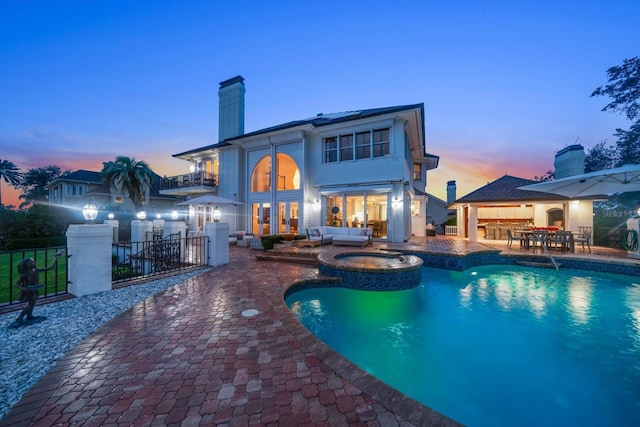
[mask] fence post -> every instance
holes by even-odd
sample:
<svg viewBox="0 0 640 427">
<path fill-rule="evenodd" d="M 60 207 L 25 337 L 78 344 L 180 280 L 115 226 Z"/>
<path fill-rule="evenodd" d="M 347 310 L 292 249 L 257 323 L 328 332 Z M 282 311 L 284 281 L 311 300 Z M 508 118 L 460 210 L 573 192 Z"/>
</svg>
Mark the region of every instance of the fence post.
<svg viewBox="0 0 640 427">
<path fill-rule="evenodd" d="M 66 232 L 68 252 L 68 270 L 69 284 L 68 289 L 70 293 L 78 297 L 84 295 L 111 290 L 112 279 L 111 274 L 111 248 L 113 236 L 113 230 L 110 225 L 94 224 L 71 224 Z"/>
<path fill-rule="evenodd" d="M 132 220 L 131 223 L 131 242 L 144 242 L 147 240 L 146 235 L 147 232 L 153 232 L 153 222 L 144 220 Z"/>
<path fill-rule="evenodd" d="M 229 224 L 225 223 L 215 223 L 205 223 L 205 234 L 208 238 L 208 246 L 207 250 L 208 260 L 208 265 L 215 267 L 229 263 Z"/>
<path fill-rule="evenodd" d="M 113 242 L 117 243 L 119 239 L 118 229 L 119 227 L 119 221 L 117 220 L 105 220 L 104 223 L 111 226 L 113 230 Z"/>
</svg>

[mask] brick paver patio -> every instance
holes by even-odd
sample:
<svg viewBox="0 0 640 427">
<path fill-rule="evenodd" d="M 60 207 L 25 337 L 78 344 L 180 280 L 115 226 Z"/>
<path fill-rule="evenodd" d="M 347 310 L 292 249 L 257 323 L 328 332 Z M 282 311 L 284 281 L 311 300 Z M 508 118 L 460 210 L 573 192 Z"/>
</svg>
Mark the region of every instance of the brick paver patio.
<svg viewBox="0 0 640 427">
<path fill-rule="evenodd" d="M 453 421 L 423 406 L 385 385 L 339 356 L 309 333 L 290 313 L 283 301 L 283 291 L 300 278 L 317 278 L 317 267 L 310 264 L 256 261 L 257 251 L 241 247 L 230 247 L 230 264 L 212 270 L 151 298 L 115 318 L 67 354 L 46 376 L 42 378 L 0 422 L 0 426 L 94 425 L 98 426 L 143 425 L 208 426 L 212 425 L 329 426 L 356 425 L 368 426 L 457 425 Z M 413 238 L 406 245 L 378 244 L 368 250 L 407 248 L 461 254 L 488 249 L 485 245 L 454 238 Z M 620 256 L 615 251 L 591 255 L 578 253 L 575 256 Z M 251 318 L 241 315 L 248 308 L 260 312 Z M 327 246 L 308 250 L 355 250 Z"/>
</svg>

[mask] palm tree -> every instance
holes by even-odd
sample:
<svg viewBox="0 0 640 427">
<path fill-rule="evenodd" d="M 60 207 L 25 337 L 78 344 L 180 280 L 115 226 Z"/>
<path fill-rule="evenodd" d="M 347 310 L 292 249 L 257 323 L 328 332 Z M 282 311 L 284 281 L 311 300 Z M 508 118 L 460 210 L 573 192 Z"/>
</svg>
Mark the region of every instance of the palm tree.
<svg viewBox="0 0 640 427">
<path fill-rule="evenodd" d="M 124 194 L 126 193 L 133 203 L 136 211 L 141 211 L 146 189 L 150 189 L 155 174 L 151 169 L 146 162 L 123 156 L 118 156 L 114 162 L 104 162 L 101 172 L 101 176 L 106 185 Z"/>
<path fill-rule="evenodd" d="M 17 166 L 13 163 L 7 160 L 0 160 L 0 178 L 11 185 L 17 187 L 21 183 L 22 179 L 22 174 L 19 170 Z M 1 185 L 0 188 L 0 206 L 2 205 L 1 194 Z"/>
</svg>

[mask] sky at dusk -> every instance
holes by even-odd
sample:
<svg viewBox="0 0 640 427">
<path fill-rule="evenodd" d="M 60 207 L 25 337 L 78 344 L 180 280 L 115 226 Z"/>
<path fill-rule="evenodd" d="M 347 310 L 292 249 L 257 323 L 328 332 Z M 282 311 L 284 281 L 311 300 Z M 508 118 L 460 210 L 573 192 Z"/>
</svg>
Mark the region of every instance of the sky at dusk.
<svg viewBox="0 0 640 427">
<path fill-rule="evenodd" d="M 245 133 L 322 113 L 425 103 L 426 151 L 440 156 L 439 168 L 428 173 L 428 192 L 446 200 L 446 181 L 456 180 L 458 198 L 505 174 L 528 178 L 540 176 L 553 167 L 554 152 L 578 141 L 587 151 L 602 140 L 614 141 L 615 129 L 630 127 L 624 116 L 602 112 L 609 98 L 590 98 L 593 89 L 607 83 L 607 69 L 640 54 L 640 0 L 439 1 L 427 0 L 316 1 L 96 0 L 0 0 L 0 158 L 13 162 L 22 170 L 53 165 L 72 170 L 84 169 L 100 171 L 102 163 L 123 155 L 146 161 L 159 175 L 175 175 L 188 171 L 188 163 L 170 155 L 218 142 L 218 83 L 239 74 L 246 79 Z M 2 203 L 18 206 L 17 192 L 2 181 Z"/>
</svg>

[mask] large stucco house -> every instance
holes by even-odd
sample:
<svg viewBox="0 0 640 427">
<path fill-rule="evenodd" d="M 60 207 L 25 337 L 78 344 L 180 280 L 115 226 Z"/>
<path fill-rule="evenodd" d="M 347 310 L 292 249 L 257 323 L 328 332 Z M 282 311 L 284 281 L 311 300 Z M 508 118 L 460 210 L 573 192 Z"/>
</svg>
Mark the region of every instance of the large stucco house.
<svg viewBox="0 0 640 427">
<path fill-rule="evenodd" d="M 285 233 L 304 234 L 307 226 L 336 225 L 347 227 L 371 227 L 375 239 L 401 243 L 413 235 L 424 235 L 426 220 L 426 198 L 427 170 L 437 168 L 439 157 L 426 153 L 424 123 L 424 104 L 416 104 L 317 115 L 246 133 L 244 129 L 245 84 L 241 75 L 219 83 L 219 142 L 172 155 L 186 161 L 184 175 L 163 178 L 161 194 L 194 197 L 206 194 L 213 194 L 242 203 L 237 205 L 221 205 L 222 221 L 229 223 L 230 231 L 241 230 L 263 235 Z M 211 221 L 213 206 L 191 206 L 188 216 L 189 228 L 198 228 Z"/>
</svg>

